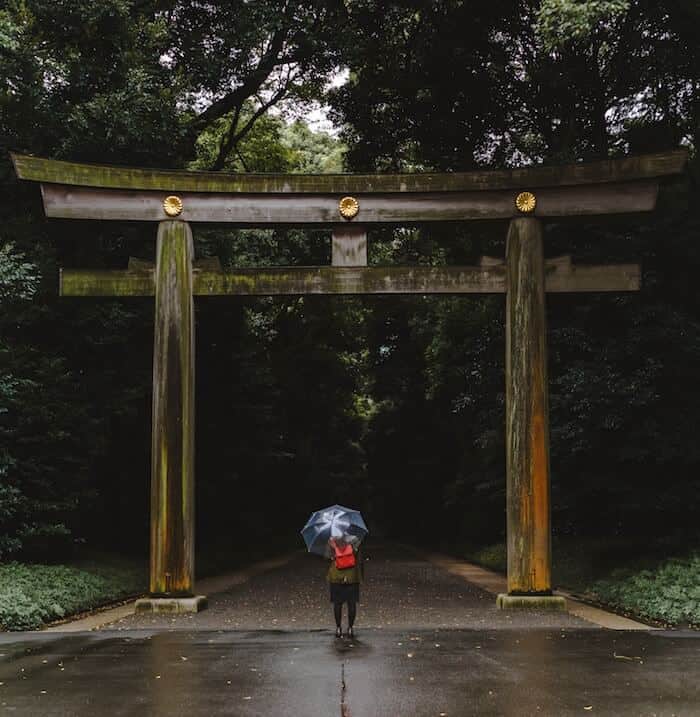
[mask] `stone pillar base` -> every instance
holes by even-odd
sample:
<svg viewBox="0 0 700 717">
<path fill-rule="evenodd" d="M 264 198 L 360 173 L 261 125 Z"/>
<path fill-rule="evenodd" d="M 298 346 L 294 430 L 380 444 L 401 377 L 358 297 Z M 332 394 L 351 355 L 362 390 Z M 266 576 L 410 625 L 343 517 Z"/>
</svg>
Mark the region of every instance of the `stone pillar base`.
<svg viewBox="0 0 700 717">
<path fill-rule="evenodd" d="M 510 595 L 503 593 L 497 595 L 497 607 L 502 610 L 521 609 L 563 611 L 567 611 L 566 601 L 564 597 L 552 595 Z"/>
<path fill-rule="evenodd" d="M 195 613 L 207 608 L 207 600 L 206 596 L 201 595 L 192 597 L 153 597 L 138 599 L 135 604 L 135 613 L 165 613 L 169 614 L 190 613 Z"/>
</svg>

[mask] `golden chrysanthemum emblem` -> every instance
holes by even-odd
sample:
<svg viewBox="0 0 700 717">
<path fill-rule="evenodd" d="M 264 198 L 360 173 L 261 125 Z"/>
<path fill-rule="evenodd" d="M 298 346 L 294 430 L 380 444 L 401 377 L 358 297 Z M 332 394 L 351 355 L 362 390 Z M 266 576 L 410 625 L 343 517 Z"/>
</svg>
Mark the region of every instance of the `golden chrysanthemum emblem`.
<svg viewBox="0 0 700 717">
<path fill-rule="evenodd" d="M 165 198 L 163 202 L 163 208 L 166 214 L 171 217 L 178 216 L 182 212 L 183 208 L 183 203 L 179 196 L 171 195 Z"/>
<path fill-rule="evenodd" d="M 535 210 L 537 202 L 536 197 L 532 192 L 525 191 L 518 194 L 515 201 L 516 206 L 519 211 L 523 213 L 530 213 Z"/>
<path fill-rule="evenodd" d="M 352 219 L 359 213 L 359 202 L 356 198 L 349 196 L 345 196 L 339 202 L 339 213 L 346 219 Z"/>
</svg>

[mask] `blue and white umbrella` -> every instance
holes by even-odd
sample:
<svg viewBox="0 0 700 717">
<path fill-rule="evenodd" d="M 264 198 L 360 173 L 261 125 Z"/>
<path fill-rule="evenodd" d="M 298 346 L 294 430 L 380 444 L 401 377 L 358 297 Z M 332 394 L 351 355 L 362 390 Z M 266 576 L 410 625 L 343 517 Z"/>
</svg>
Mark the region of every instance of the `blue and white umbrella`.
<svg viewBox="0 0 700 717">
<path fill-rule="evenodd" d="M 358 545 L 369 532 L 362 516 L 359 511 L 339 505 L 335 505 L 315 512 L 314 511 L 301 532 L 307 547 L 308 552 L 327 557 L 329 553 L 328 543 L 331 538 L 341 538 L 352 545 Z"/>
</svg>

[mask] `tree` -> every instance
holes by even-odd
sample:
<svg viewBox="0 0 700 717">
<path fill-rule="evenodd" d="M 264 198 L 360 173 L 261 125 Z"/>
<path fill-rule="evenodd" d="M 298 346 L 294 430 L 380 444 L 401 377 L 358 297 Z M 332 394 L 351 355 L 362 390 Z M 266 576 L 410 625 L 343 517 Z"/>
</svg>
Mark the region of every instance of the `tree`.
<svg viewBox="0 0 700 717">
<path fill-rule="evenodd" d="M 351 169 L 462 170 L 476 165 L 496 167 L 565 162 L 673 148 L 683 141 L 694 148 L 697 144 L 699 84 L 696 4 L 569 0 L 493 3 L 475 13 L 466 3 L 420 1 L 380 4 L 368 1 L 352 4 L 348 45 L 350 81 L 330 96 L 349 147 L 348 162 Z M 700 267 L 694 239 L 698 222 L 689 214 L 687 188 L 666 194 L 656 217 L 595 224 L 549 224 L 546 245 L 551 254 L 573 253 L 579 262 L 643 261 L 644 292 L 633 297 L 549 297 L 550 378 L 555 528 L 561 531 L 668 532 L 681 527 L 689 533 L 697 503 L 692 477 L 700 467 L 693 437 L 685 430 L 700 389 L 685 369 L 698 342 L 698 303 L 691 279 Z M 370 319 L 378 406 L 367 437 L 369 475 L 385 474 L 398 460 L 403 494 L 430 483 L 433 499 L 455 512 L 448 525 L 471 539 L 491 540 L 503 532 L 503 309 L 497 302 L 432 300 L 413 304 L 412 315 L 402 302 L 386 302 Z M 387 262 L 470 263 L 481 254 L 503 255 L 505 227 L 472 225 L 373 235 L 372 253 Z M 673 490 L 658 496 L 658 474 L 673 475 Z M 432 457 L 412 453 L 418 435 L 427 439 Z M 419 395 L 407 391 L 404 375 Z"/>
<path fill-rule="evenodd" d="M 161 165 L 175 165 L 192 156 L 198 135 L 223 119 L 228 123 L 212 168 L 221 169 L 225 158 L 270 108 L 288 99 L 298 103 L 317 96 L 338 59 L 333 40 L 344 9 L 340 2 L 190 2 L 163 3 L 158 0 L 110 0 L 96 4 L 88 0 L 61 4 L 50 0 L 12 0 L 0 16 L 0 75 L 2 83 L 2 134 L 10 147 L 89 160 L 112 160 L 137 164 L 156 160 Z"/>
<path fill-rule="evenodd" d="M 305 2 L 161 2 L 157 0 L 108 0 L 103 3 L 11 0 L 0 9 L 0 212 L 4 237 L 39 267 L 44 278 L 33 301 L 4 303 L 0 321 L 4 408 L 0 444 L 5 463 L 2 533 L 16 550 L 32 530 L 54 544 L 45 528 L 64 531 L 68 543 L 81 536 L 110 543 L 118 535 L 121 546 L 146 545 L 152 325 L 152 301 L 69 302 L 56 296 L 57 267 L 124 267 L 129 256 L 153 257 L 153 236 L 149 227 L 44 221 L 34 186 L 18 184 L 8 160 L 8 149 L 88 161 L 155 166 L 248 169 L 285 171 L 294 165 L 298 151 L 282 144 L 283 120 L 269 116 L 270 109 L 316 97 L 336 62 L 334 39 L 342 4 Z M 204 230 L 196 236 L 199 256 L 221 247 L 224 263 L 247 251 L 252 260 L 288 253 L 284 238 L 264 236 L 258 245 L 244 238 L 237 244 Z M 244 344 L 240 349 L 246 357 L 258 348 L 245 326 L 249 316 L 242 311 Z M 214 316 L 228 322 L 237 309 L 216 309 Z M 260 424 L 262 451 L 271 424 Z M 203 335 L 203 344 L 216 354 L 215 341 Z M 219 418 L 213 413 L 202 423 L 205 429 Z M 133 528 L 125 537 L 122 523 L 127 517 Z M 299 234 L 291 241 L 301 248 L 306 242 Z"/>
</svg>

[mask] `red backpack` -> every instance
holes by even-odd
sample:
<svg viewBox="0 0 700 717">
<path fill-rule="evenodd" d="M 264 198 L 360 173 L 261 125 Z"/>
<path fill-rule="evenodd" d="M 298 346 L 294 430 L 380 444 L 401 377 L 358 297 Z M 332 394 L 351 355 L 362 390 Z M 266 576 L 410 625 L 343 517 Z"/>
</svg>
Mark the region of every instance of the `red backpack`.
<svg viewBox="0 0 700 717">
<path fill-rule="evenodd" d="M 347 544 L 341 549 L 333 540 L 331 544 L 333 549 L 335 558 L 335 564 L 336 568 L 341 570 L 355 567 L 356 563 L 356 559 L 355 554 L 351 545 Z"/>
</svg>

